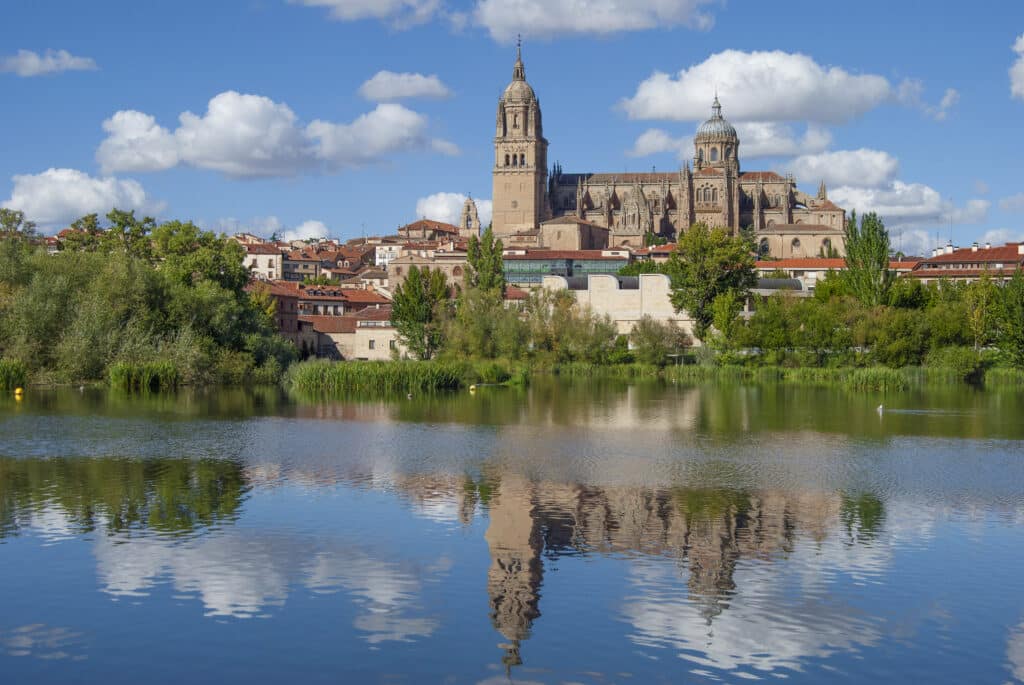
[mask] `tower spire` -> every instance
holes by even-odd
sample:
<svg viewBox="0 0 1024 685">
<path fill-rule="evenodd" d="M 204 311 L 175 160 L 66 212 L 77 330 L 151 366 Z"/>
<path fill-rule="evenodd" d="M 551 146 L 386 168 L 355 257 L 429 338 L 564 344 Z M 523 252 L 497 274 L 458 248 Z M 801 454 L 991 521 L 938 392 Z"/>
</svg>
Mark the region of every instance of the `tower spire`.
<svg viewBox="0 0 1024 685">
<path fill-rule="evenodd" d="M 517 35 L 517 47 L 516 60 L 513 73 L 513 80 L 525 81 L 525 68 L 522 60 L 521 49 L 521 35 Z"/>
</svg>

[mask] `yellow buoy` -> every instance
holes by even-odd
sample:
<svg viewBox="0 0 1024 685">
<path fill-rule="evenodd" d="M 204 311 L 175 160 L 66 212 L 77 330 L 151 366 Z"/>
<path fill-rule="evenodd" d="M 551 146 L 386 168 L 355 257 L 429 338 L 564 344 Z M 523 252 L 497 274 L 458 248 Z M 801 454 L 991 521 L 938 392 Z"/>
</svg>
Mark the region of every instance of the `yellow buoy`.
<svg viewBox="0 0 1024 685">
<path fill-rule="evenodd" d="M 23 394 L 23 388 L 21 387 L 16 387 L 14 390 L 14 395 L 19 396 Z"/>
<path fill-rule="evenodd" d="M 472 385 L 470 385 L 469 390 L 471 392 L 475 392 L 477 388 L 478 387 L 474 384 Z"/>
</svg>

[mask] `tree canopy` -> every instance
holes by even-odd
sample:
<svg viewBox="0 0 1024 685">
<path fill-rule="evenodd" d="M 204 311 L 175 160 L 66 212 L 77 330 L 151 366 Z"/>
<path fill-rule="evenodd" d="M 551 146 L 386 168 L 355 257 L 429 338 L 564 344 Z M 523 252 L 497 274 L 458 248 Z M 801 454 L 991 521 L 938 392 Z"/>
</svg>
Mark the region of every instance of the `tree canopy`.
<svg viewBox="0 0 1024 685">
<path fill-rule="evenodd" d="M 694 320 L 694 333 L 703 340 L 714 319 L 713 305 L 716 298 L 725 293 L 732 293 L 739 298 L 745 296 L 756 283 L 755 262 L 750 243 L 741 236 L 733 236 L 721 228 L 709 229 L 705 224 L 697 223 L 682 235 L 664 268 L 672 282 L 671 302 L 677 311 L 687 311 Z"/>
</svg>

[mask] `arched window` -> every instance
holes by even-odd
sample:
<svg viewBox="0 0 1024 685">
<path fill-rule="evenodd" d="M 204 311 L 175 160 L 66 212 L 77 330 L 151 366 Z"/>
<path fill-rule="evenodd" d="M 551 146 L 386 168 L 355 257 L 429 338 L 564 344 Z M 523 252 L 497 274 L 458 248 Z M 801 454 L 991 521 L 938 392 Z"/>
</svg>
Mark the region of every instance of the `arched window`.
<svg viewBox="0 0 1024 685">
<path fill-rule="evenodd" d="M 520 166 L 526 166 L 526 163 L 525 154 L 521 154 L 520 157 Z"/>
<path fill-rule="evenodd" d="M 725 149 L 724 155 L 724 159 L 731 159 L 733 156 L 733 150 L 731 146 L 727 146 Z"/>
<path fill-rule="evenodd" d="M 513 154 L 512 159 L 512 166 L 517 168 L 518 164 L 518 156 Z"/>
<path fill-rule="evenodd" d="M 507 153 L 505 156 L 505 165 L 506 167 L 510 166 L 510 157 Z"/>
<path fill-rule="evenodd" d="M 396 275 L 401 276 L 403 272 L 403 270 L 401 266 L 396 266 L 395 271 Z"/>
<path fill-rule="evenodd" d="M 716 147 L 712 147 L 710 151 L 710 161 L 714 162 L 719 160 L 718 159 L 718 148 Z"/>
<path fill-rule="evenodd" d="M 762 238 L 759 244 L 758 251 L 759 256 L 767 256 L 770 251 L 769 242 L 767 238 Z"/>
<path fill-rule="evenodd" d="M 774 206 L 778 207 L 781 206 L 781 196 L 779 195 L 775 195 L 774 198 Z"/>
<path fill-rule="evenodd" d="M 462 266 L 455 266 L 452 271 L 452 275 L 457 278 L 462 276 L 463 275 L 463 271 L 461 267 Z"/>
<path fill-rule="evenodd" d="M 519 120 L 518 113 L 515 113 L 513 119 L 513 127 L 518 129 L 519 125 Z"/>
<path fill-rule="evenodd" d="M 801 244 L 799 239 L 798 238 L 794 238 L 791 243 L 791 247 L 794 252 L 799 249 Z"/>
<path fill-rule="evenodd" d="M 824 257 L 830 257 L 832 253 L 832 243 L 830 239 L 826 238 L 822 242 L 822 251 Z"/>
<path fill-rule="evenodd" d="M 712 199 L 713 203 L 718 201 L 718 196 L 717 189 L 713 189 L 712 192 Z"/>
<path fill-rule="evenodd" d="M 703 162 L 704 158 L 704 153 L 703 149 L 699 149 L 698 152 L 698 160 L 702 162 Z"/>
</svg>

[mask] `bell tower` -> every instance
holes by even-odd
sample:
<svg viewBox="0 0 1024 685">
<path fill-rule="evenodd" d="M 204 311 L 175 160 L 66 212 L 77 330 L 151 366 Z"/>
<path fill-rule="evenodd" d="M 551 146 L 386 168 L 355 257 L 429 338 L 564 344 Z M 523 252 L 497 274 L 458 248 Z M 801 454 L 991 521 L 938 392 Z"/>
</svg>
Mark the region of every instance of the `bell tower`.
<svg viewBox="0 0 1024 685">
<path fill-rule="evenodd" d="M 495 157 L 493 171 L 493 230 L 496 237 L 534 228 L 548 216 L 547 185 L 547 141 L 543 138 L 540 104 L 531 86 L 527 83 L 521 53 L 521 42 L 518 42 L 512 80 L 499 99 L 494 143 Z"/>
</svg>

